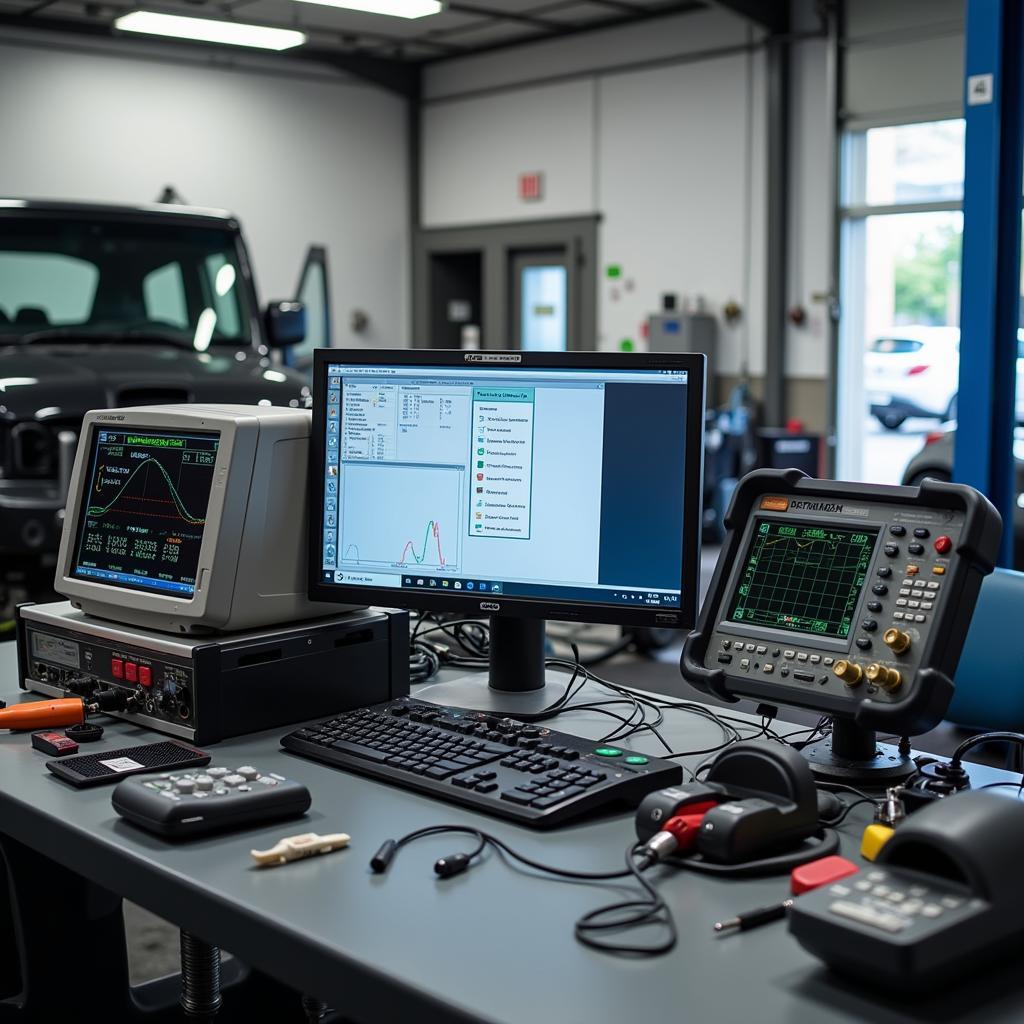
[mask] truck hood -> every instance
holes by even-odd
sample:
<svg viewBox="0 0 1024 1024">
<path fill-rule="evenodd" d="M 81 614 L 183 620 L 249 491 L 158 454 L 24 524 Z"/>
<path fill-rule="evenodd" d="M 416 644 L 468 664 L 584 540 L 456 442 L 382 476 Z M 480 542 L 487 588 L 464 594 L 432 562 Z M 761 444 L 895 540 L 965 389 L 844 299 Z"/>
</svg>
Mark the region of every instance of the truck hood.
<svg viewBox="0 0 1024 1024">
<path fill-rule="evenodd" d="M 91 409 L 165 403 L 204 402 L 255 404 L 268 399 L 273 405 L 304 404 L 306 378 L 293 370 L 271 366 L 269 360 L 246 348 L 222 347 L 203 353 L 156 346 L 117 342 L 108 344 L 9 345 L 0 347 L 0 410 L 6 418 L 15 420 L 77 418 Z"/>
</svg>

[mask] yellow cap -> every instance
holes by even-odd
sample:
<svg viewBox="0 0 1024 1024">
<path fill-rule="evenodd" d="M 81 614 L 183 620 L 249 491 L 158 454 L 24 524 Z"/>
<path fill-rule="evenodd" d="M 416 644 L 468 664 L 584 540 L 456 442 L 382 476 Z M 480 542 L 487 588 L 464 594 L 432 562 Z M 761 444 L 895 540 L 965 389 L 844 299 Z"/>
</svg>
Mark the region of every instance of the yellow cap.
<svg viewBox="0 0 1024 1024">
<path fill-rule="evenodd" d="M 882 848 L 895 832 L 893 828 L 879 824 L 871 824 L 864 830 L 861 846 L 861 855 L 866 859 L 873 862 Z"/>
</svg>

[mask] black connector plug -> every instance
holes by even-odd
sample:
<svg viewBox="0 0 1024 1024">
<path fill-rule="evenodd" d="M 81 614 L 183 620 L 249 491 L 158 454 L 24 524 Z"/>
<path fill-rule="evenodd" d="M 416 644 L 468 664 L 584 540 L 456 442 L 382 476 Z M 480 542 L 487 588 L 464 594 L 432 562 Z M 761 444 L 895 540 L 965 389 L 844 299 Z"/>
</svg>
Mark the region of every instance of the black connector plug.
<svg viewBox="0 0 1024 1024">
<path fill-rule="evenodd" d="M 434 869 L 436 874 L 441 878 L 449 878 L 462 873 L 467 870 L 470 864 L 470 856 L 464 853 L 458 853 L 440 859 L 435 862 Z"/>
<path fill-rule="evenodd" d="M 123 711 L 128 707 L 129 695 L 123 688 L 116 687 L 101 689 L 92 694 L 92 699 L 101 711 Z"/>
<path fill-rule="evenodd" d="M 374 873 L 381 874 L 386 872 L 397 851 L 397 841 L 392 838 L 384 842 L 370 861 L 370 867 Z"/>
</svg>

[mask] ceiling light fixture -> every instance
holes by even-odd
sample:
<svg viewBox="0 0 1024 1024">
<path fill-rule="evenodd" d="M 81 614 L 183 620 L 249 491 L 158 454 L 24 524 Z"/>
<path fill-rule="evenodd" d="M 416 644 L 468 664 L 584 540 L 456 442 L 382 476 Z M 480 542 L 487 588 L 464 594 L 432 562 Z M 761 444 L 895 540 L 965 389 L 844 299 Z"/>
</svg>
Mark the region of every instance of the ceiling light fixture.
<svg viewBox="0 0 1024 1024">
<path fill-rule="evenodd" d="M 307 35 L 299 31 L 234 22 L 165 14 L 145 10 L 128 13 L 114 20 L 115 29 L 123 31 L 280 51 L 304 44 Z"/>
<path fill-rule="evenodd" d="M 443 10 L 443 4 L 438 0 L 301 0 L 305 2 L 374 14 L 379 14 L 410 19 L 414 19 L 437 14 Z"/>
</svg>

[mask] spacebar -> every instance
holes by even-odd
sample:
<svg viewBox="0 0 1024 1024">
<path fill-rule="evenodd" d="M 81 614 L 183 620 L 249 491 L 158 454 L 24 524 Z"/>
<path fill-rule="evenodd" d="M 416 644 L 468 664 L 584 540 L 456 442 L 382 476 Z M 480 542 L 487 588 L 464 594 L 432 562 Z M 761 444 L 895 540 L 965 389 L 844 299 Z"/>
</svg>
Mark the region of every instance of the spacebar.
<svg viewBox="0 0 1024 1024">
<path fill-rule="evenodd" d="M 342 740 L 331 743 L 331 748 L 358 758 L 378 763 L 384 763 L 392 755 L 378 749 Z"/>
</svg>

